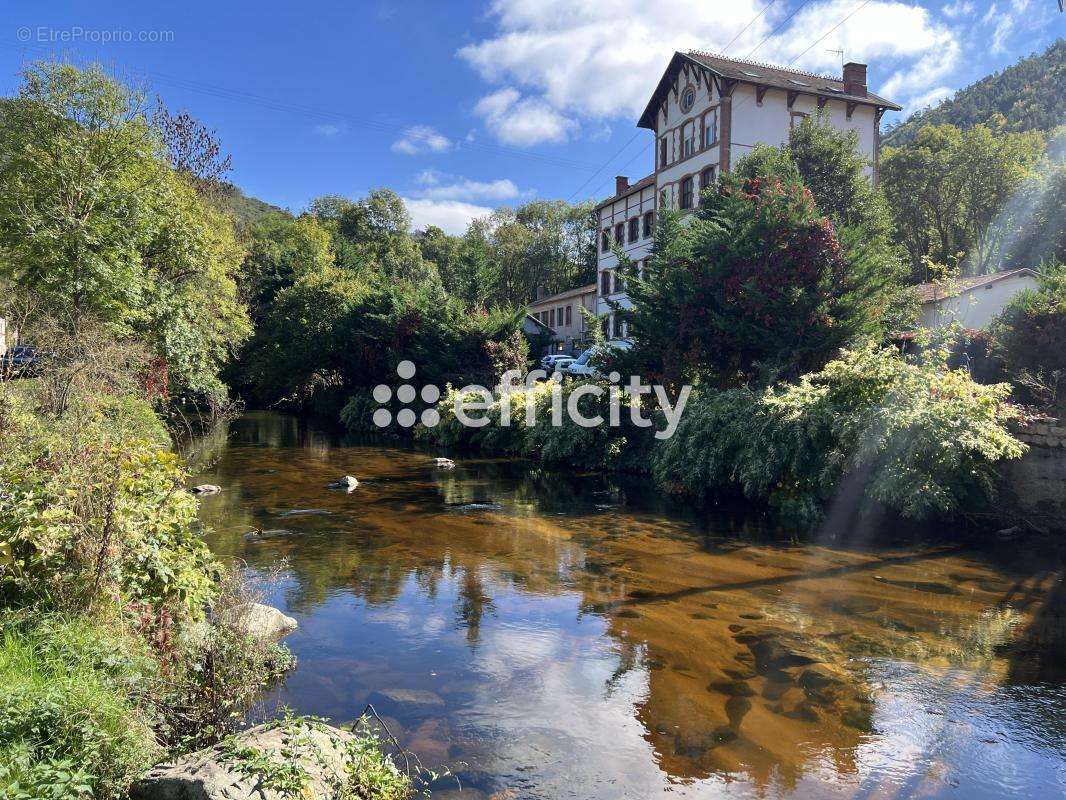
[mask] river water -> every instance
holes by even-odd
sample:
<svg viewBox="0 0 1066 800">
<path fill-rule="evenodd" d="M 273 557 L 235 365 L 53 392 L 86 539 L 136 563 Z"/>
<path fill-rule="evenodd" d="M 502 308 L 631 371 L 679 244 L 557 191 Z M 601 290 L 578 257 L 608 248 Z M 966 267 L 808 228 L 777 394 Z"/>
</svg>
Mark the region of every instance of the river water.
<svg viewBox="0 0 1066 800">
<path fill-rule="evenodd" d="M 404 447 L 351 444 L 289 416 L 255 412 L 237 420 L 211 442 L 213 462 L 196 480 L 221 484 L 223 493 L 203 500 L 201 514 L 214 552 L 244 560 L 271 602 L 300 622 L 288 641 L 300 663 L 267 701 L 346 724 L 371 702 L 400 740 L 428 766 L 448 765 L 459 780 L 441 780 L 432 797 L 480 800 L 511 789 L 515 798 L 743 798 L 1066 797 L 1066 657 L 1062 563 L 1027 540 L 988 547 L 910 540 L 885 544 L 859 532 L 830 541 L 768 526 L 754 513 L 695 508 L 658 496 L 640 481 L 547 470 L 534 463 L 457 455 L 455 469 L 436 468 L 430 453 Z M 351 494 L 325 487 L 346 473 L 362 482 Z"/>
</svg>

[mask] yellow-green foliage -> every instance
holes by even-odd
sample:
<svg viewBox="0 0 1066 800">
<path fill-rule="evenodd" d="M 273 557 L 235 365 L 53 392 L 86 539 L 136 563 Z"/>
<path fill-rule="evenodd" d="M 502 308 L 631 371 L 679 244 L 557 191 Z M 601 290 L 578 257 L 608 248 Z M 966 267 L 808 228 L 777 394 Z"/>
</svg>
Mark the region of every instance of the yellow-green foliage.
<svg viewBox="0 0 1066 800">
<path fill-rule="evenodd" d="M 28 400 L 6 386 L 0 388 L 0 513 L 0 600 L 4 605 L 41 603 L 70 608 L 85 608 L 100 600 L 143 601 L 197 617 L 214 592 L 215 562 L 196 532 L 196 500 L 183 489 L 185 477 L 179 458 L 164 445 L 162 430 L 147 406 L 133 398 L 79 398 L 77 407 L 60 419 L 35 414 Z"/>
<path fill-rule="evenodd" d="M 935 513 L 949 513 L 996 497 L 995 461 L 1021 456 L 1025 449 L 1004 426 L 1013 409 L 1005 402 L 1010 388 L 1004 384 L 987 386 L 975 383 L 965 371 L 947 369 L 945 353 L 929 349 L 921 362 L 904 359 L 895 350 L 869 345 L 845 352 L 819 372 L 806 375 L 795 382 L 757 392 L 751 390 L 703 391 L 690 404 L 673 438 L 662 443 L 655 454 L 654 473 L 663 485 L 696 493 L 738 488 L 748 497 L 764 499 L 782 509 L 813 521 L 851 477 L 857 492 L 848 502 L 861 502 L 862 496 L 893 508 L 906 517 L 923 518 Z"/>
</svg>

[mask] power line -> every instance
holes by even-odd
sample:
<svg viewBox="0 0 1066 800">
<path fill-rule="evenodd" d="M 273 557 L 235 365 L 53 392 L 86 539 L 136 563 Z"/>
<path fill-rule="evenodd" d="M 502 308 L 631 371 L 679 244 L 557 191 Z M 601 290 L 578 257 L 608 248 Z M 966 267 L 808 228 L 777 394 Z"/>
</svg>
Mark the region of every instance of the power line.
<svg viewBox="0 0 1066 800">
<path fill-rule="evenodd" d="M 819 38 L 804 50 L 787 63 L 790 66 L 797 60 L 808 52 L 863 8 L 871 1 L 865 0 L 862 3 Z M 844 51 L 839 51 L 842 55 Z M 843 61 L 843 55 L 841 57 Z"/>
<path fill-rule="evenodd" d="M 738 40 L 740 36 L 750 28 L 777 0 L 770 0 L 733 38 L 722 50 L 723 55 Z M 599 172 L 606 167 L 624 151 L 639 134 L 639 130 L 623 147 L 620 151 L 612 156 L 568 198 L 568 202 L 572 201 L 588 183 L 590 183 Z M 640 152 L 621 167 L 619 171 L 624 170 L 633 163 L 640 154 Z M 597 192 L 607 182 L 605 181 L 596 187 Z"/>
<path fill-rule="evenodd" d="M 729 47 L 739 39 L 741 35 L 747 31 L 767 10 L 774 5 L 777 0 L 771 0 L 768 4 L 763 7 L 761 11 L 746 24 L 721 51 L 723 55 L 728 51 Z"/>
<path fill-rule="evenodd" d="M 581 184 L 575 192 L 567 198 L 567 202 L 571 202 L 597 175 L 628 148 L 640 135 L 641 131 L 639 130 L 612 156 Z"/>
<path fill-rule="evenodd" d="M 744 57 L 749 60 L 756 51 L 779 31 L 801 10 L 809 4 L 812 0 L 806 0 L 802 3 L 777 26 Z"/>
<path fill-rule="evenodd" d="M 234 100 L 275 111 L 297 114 L 324 120 L 347 123 L 359 127 L 382 132 L 396 133 L 427 142 L 434 138 L 434 133 L 411 131 L 412 125 L 384 122 L 365 118 L 355 117 L 284 101 L 218 85 L 200 82 L 159 72 L 145 74 L 152 81 L 173 86 L 191 92 L 226 100 Z M 532 153 L 503 145 L 478 142 L 464 142 L 461 138 L 438 134 L 453 142 L 462 141 L 462 147 L 503 155 L 534 160 L 557 166 L 587 170 L 597 170 L 592 164 L 562 157 Z M 22 51 L 29 49 L 51 56 L 51 51 L 23 43 L 15 44 L 0 40 L 0 45 Z"/>
</svg>

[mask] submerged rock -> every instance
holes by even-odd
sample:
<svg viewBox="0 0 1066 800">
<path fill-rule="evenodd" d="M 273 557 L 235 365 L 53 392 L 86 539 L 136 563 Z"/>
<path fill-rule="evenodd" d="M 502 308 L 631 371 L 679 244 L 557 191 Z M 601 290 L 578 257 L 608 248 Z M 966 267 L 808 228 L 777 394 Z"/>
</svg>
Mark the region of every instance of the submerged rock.
<svg viewBox="0 0 1066 800">
<path fill-rule="evenodd" d="M 245 534 L 244 538 L 249 541 L 256 541 L 280 538 L 284 538 L 295 534 L 291 529 L 255 529 Z"/>
<path fill-rule="evenodd" d="M 193 493 L 199 495 L 209 495 L 218 493 L 222 490 L 220 486 L 212 484 L 203 484 L 193 487 L 190 491 Z"/>
<path fill-rule="evenodd" d="M 297 621 L 271 606 L 254 602 L 239 605 L 227 610 L 220 615 L 223 622 L 257 639 L 273 639 L 280 638 L 295 630 L 298 626 Z"/>
<path fill-rule="evenodd" d="M 298 720 L 260 725 L 233 737 L 230 741 L 182 757 L 174 762 L 158 765 L 132 787 L 130 794 L 131 800 L 245 800 L 250 797 L 259 800 L 285 800 L 291 793 L 273 788 L 238 751 L 250 750 L 280 768 L 289 768 L 295 762 L 303 774 L 304 786 L 299 795 L 306 800 L 330 800 L 341 797 L 347 782 L 348 757 L 345 748 L 354 735 L 325 724 Z"/>
<path fill-rule="evenodd" d="M 284 518 L 303 516 L 313 516 L 328 515 L 332 513 L 325 509 L 312 508 L 308 509 L 294 509 L 282 512 L 277 516 Z"/>
<path fill-rule="evenodd" d="M 809 665 L 827 660 L 829 654 L 824 646 L 804 635 L 788 631 L 772 631 L 756 633 L 741 633 L 734 637 L 739 642 L 747 645 L 754 659 L 756 671 L 764 675 L 776 673 L 793 667 Z"/>
<path fill-rule="evenodd" d="M 367 700 L 378 713 L 387 715 L 420 714 L 425 714 L 445 706 L 444 700 L 434 692 L 425 690 L 391 688 L 373 692 Z"/>
</svg>

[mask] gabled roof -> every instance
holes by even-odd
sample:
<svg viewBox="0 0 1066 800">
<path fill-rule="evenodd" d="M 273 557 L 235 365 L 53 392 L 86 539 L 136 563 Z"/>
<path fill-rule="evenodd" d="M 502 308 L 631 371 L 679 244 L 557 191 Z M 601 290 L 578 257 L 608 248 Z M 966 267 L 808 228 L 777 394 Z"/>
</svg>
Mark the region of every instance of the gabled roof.
<svg viewBox="0 0 1066 800">
<path fill-rule="evenodd" d="M 595 293 L 598 285 L 594 282 L 590 284 L 572 288 L 540 299 L 535 300 L 529 303 L 530 308 L 544 304 L 551 305 L 556 301 L 591 293 Z"/>
<path fill-rule="evenodd" d="M 631 185 L 623 192 L 614 195 L 604 200 L 597 204 L 594 210 L 598 210 L 604 206 L 610 204 L 641 190 L 647 187 L 655 184 L 657 174 L 653 173 Z"/>
<path fill-rule="evenodd" d="M 984 286 L 988 286 L 1008 278 L 1026 276 L 1039 279 L 1039 275 L 1035 270 L 1028 268 L 1023 268 L 1014 270 L 941 282 L 937 282 L 920 284 L 915 287 L 922 304 L 935 302 L 956 296 L 970 290 Z"/>
<path fill-rule="evenodd" d="M 700 51 L 689 51 L 687 54 L 676 51 L 638 122 L 638 127 L 654 129 L 655 117 L 663 97 L 672 87 L 677 73 L 686 65 L 710 70 L 716 82 L 724 79 L 773 88 L 781 89 L 900 111 L 902 107 L 869 91 L 865 96 L 845 94 L 843 80 L 765 63 L 732 58 Z"/>
</svg>

